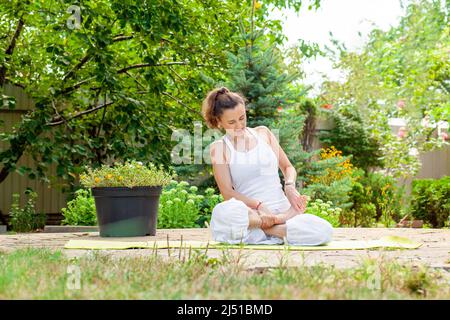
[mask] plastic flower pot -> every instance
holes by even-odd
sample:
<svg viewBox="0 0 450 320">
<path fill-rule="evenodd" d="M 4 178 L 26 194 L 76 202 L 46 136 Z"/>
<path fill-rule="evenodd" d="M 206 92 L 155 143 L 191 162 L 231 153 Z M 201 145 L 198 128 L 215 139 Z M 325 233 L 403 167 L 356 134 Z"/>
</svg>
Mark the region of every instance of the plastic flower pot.
<svg viewBox="0 0 450 320">
<path fill-rule="evenodd" d="M 162 186 L 153 186 L 149 187 L 135 187 L 131 188 L 125 187 L 95 187 L 91 189 L 95 200 L 100 237 L 125 237 L 144 236 L 148 235 L 152 236 L 156 235 L 157 216 L 158 212 L 159 200 L 162 190 Z"/>
</svg>

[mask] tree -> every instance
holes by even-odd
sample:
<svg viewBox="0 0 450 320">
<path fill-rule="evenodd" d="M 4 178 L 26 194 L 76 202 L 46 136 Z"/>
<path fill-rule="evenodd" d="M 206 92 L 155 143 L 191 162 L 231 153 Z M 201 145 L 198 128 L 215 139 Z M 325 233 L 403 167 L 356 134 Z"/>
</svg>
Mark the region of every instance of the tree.
<svg viewBox="0 0 450 320">
<path fill-rule="evenodd" d="M 227 65 L 225 51 L 237 52 L 237 44 L 229 39 L 237 32 L 238 19 L 246 9 L 240 1 L 212 1 L 168 0 L 136 1 L 129 0 L 45 1 L 13 1 L 0 2 L 0 87 L 7 83 L 22 87 L 35 102 L 35 108 L 24 116 L 11 132 L 0 132 L 0 138 L 10 146 L 0 152 L 0 161 L 3 165 L 0 172 L 0 184 L 12 170 L 48 181 L 48 165 L 57 163 L 57 174 L 67 180 L 70 187 L 87 164 L 95 166 L 116 159 L 135 159 L 170 165 L 171 134 L 174 129 L 180 127 L 191 129 L 193 120 L 201 119 L 199 106 L 209 86 L 202 76 L 220 79 Z M 36 167 L 16 167 L 17 160 L 25 153 L 32 154 Z M 299 2 L 291 0 L 266 1 L 279 6 L 297 6 Z M 2 107 L 14 108 L 14 99 L 2 95 L 5 102 Z"/>
</svg>

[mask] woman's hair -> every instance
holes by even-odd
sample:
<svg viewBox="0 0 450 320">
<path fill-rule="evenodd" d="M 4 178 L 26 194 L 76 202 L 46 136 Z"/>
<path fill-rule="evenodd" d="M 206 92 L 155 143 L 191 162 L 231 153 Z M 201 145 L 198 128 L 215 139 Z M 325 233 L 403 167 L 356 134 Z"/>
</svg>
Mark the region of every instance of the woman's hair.
<svg viewBox="0 0 450 320">
<path fill-rule="evenodd" d="M 209 128 L 217 128 L 218 122 L 219 119 L 225 109 L 232 109 L 241 104 L 245 106 L 245 98 L 238 93 L 232 92 L 226 87 L 221 87 L 213 90 L 208 93 L 202 104 L 202 114 Z"/>
</svg>

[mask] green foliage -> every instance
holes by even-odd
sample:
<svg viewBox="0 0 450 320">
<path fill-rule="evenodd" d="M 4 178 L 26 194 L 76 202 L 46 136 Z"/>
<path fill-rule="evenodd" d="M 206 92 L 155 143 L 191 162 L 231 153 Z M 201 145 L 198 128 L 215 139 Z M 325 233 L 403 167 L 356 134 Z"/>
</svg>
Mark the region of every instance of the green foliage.
<svg viewBox="0 0 450 320">
<path fill-rule="evenodd" d="M 320 199 L 316 199 L 315 201 L 309 202 L 307 207 L 304 213 L 312 214 L 316 215 L 324 219 L 330 223 L 334 227 L 340 227 L 340 222 L 339 217 L 342 212 L 342 208 L 333 208 L 333 203 L 330 201 L 325 202 Z"/>
<path fill-rule="evenodd" d="M 214 188 L 208 187 L 204 192 L 204 196 L 201 200 L 202 200 L 200 204 L 200 218 L 196 221 L 197 225 L 201 226 L 201 227 L 205 225 L 205 222 L 209 223 L 211 219 L 211 216 L 213 208 L 219 203 L 224 201 L 223 197 L 220 193 L 216 194 L 216 190 Z"/>
<path fill-rule="evenodd" d="M 332 181 L 330 184 L 316 183 L 309 184 L 302 190 L 302 194 L 308 195 L 313 199 L 321 199 L 326 202 L 331 201 L 333 205 L 342 209 L 343 210 L 349 209 L 352 205 L 352 203 L 349 194 L 352 189 L 353 185 L 353 181 L 351 177 L 346 177 L 341 179 Z"/>
<path fill-rule="evenodd" d="M 87 172 L 80 175 L 80 181 L 83 186 L 88 188 L 97 187 L 127 187 L 131 188 L 137 186 L 164 186 L 168 184 L 173 176 L 173 173 L 169 173 L 161 167 L 157 168 L 152 162 L 145 165 L 141 162 L 133 160 L 122 163 L 117 161 L 114 165 L 102 165 L 101 168 L 94 169 L 88 168 Z"/>
<path fill-rule="evenodd" d="M 307 116 L 300 106 L 300 107 L 284 109 L 278 112 L 275 123 L 275 128 L 278 132 L 280 145 L 297 171 L 301 170 L 305 162 L 318 152 L 312 153 L 306 152 L 304 151 L 300 142 L 301 136 L 303 130 L 306 117 Z"/>
<path fill-rule="evenodd" d="M 450 176 L 446 176 L 438 180 L 430 179 L 423 179 L 413 180 L 412 185 L 411 212 L 414 218 L 422 220 L 426 223 L 430 223 L 433 227 L 438 228 L 446 226 L 448 222 L 450 214 Z"/>
<path fill-rule="evenodd" d="M 377 211 L 376 220 L 381 223 L 386 227 L 391 227 L 395 226 L 395 222 L 397 222 L 406 214 L 404 197 L 405 195 L 405 186 L 399 187 L 395 178 L 379 173 L 368 173 L 361 179 L 361 183 L 367 188 L 371 190 L 372 196 L 370 200 L 375 206 Z"/>
<path fill-rule="evenodd" d="M 97 223 L 95 201 L 92 195 L 91 189 L 86 190 L 84 189 L 80 189 L 75 192 L 75 198 L 67 203 L 67 208 L 61 208 L 62 212 L 64 219 L 61 224 L 68 225 L 95 226 Z"/>
<path fill-rule="evenodd" d="M 362 115 L 371 137 L 380 142 L 386 174 L 396 177 L 414 177 L 420 168 L 420 160 L 418 154 L 448 145 L 441 136 L 432 134 L 437 130 L 438 121 L 450 121 L 450 61 L 449 56 L 450 44 L 449 9 L 447 0 L 444 4 L 439 0 L 418 0 L 410 3 L 406 9 L 406 15 L 400 19 L 399 24 L 386 31 L 374 29 L 361 53 L 349 52 L 344 48 L 340 48 L 339 61 L 335 64 L 349 75 L 344 83 L 325 81 L 321 96 L 325 102 L 338 106 L 350 105 Z M 405 119 L 408 135 L 403 138 L 394 137 L 387 120 L 394 117 Z M 427 119 L 429 126 L 424 126 L 423 121 Z M 417 154 L 409 152 L 415 149 Z"/>
<path fill-rule="evenodd" d="M 359 182 L 355 182 L 349 194 L 350 196 L 350 201 L 352 201 L 352 205 L 349 209 L 345 211 L 341 218 L 342 225 L 354 227 L 371 227 L 375 224 L 376 220 L 376 209 L 375 205 L 371 202 L 372 196 L 372 191 L 370 187 L 366 188 Z"/>
<path fill-rule="evenodd" d="M 386 227 L 394 227 L 404 213 L 402 209 L 402 200 L 404 193 L 404 187 L 397 187 L 395 179 L 391 177 L 378 173 L 367 173 L 357 178 L 350 193 L 351 200 L 353 204 L 349 212 L 346 213 L 344 224 L 354 226 L 363 226 L 367 227 L 372 226 L 377 222 Z"/>
<path fill-rule="evenodd" d="M 275 44 L 271 44 L 264 35 L 263 30 L 259 30 L 247 35 L 244 30 L 240 35 L 243 46 L 239 49 L 238 54 L 228 53 L 229 63 L 231 67 L 228 72 L 229 76 L 229 81 L 228 85 L 231 90 L 239 92 L 247 99 L 246 104 L 248 120 L 248 125 L 252 127 L 263 125 L 271 128 L 278 107 L 287 108 L 300 99 L 303 95 L 294 95 L 295 91 L 289 85 L 301 76 L 296 70 L 289 74 L 287 66 L 283 63 L 283 56 L 280 50 Z"/>
<path fill-rule="evenodd" d="M 343 106 L 329 110 L 329 117 L 334 121 L 334 127 L 330 130 L 318 134 L 318 136 L 324 147 L 329 147 L 333 146 L 342 151 L 345 156 L 352 156 L 351 160 L 354 165 L 367 171 L 371 167 L 383 167 L 383 162 L 379 159 L 382 155 L 378 141 L 371 137 L 370 133 L 366 124 L 363 120 L 357 109 L 349 106 Z"/>
<path fill-rule="evenodd" d="M 205 220 L 209 222 L 212 210 L 215 205 L 223 200 L 223 196 L 215 194 L 215 189 L 209 188 L 206 190 L 204 195 L 198 194 L 198 188 L 195 186 L 191 186 L 185 181 L 178 182 L 172 181 L 166 189 L 161 192 L 158 215 L 158 228 L 181 228 L 204 227 Z"/>
<path fill-rule="evenodd" d="M 14 193 L 12 196 L 13 201 L 12 202 L 10 214 L 10 224 L 13 231 L 18 232 L 28 232 L 33 231 L 37 229 L 42 229 L 45 225 L 46 219 L 46 215 L 43 213 L 35 213 L 35 202 L 37 197 L 37 193 L 28 189 L 24 192 L 28 197 L 27 201 L 24 208 L 20 208 L 20 194 Z"/>
<path fill-rule="evenodd" d="M 336 206 L 344 210 L 348 209 L 352 205 L 349 194 L 355 181 L 362 173 L 362 169 L 354 168 L 350 161 L 350 157 L 343 157 L 341 151 L 337 150 L 333 147 L 321 149 L 320 159 L 310 163 L 311 173 L 307 176 L 307 180 L 303 192 L 315 199 L 321 199 L 325 201 L 330 201 Z"/>
<path fill-rule="evenodd" d="M 25 153 L 35 159 L 35 165 L 20 169 L 32 179 L 37 178 L 47 181 L 52 177 L 48 169 L 53 164 L 57 166 L 56 175 L 65 179 L 64 189 L 74 189 L 76 178 L 84 169 L 85 165 L 93 167 L 114 159 L 135 159 L 170 166 L 171 136 L 174 128 L 191 128 L 193 120 L 201 120 L 199 105 L 212 85 L 204 79 L 223 80 L 227 62 L 226 52 L 237 53 L 238 41 L 234 36 L 239 33 L 239 26 L 249 29 L 250 23 L 259 29 L 265 27 L 271 43 L 281 44 L 285 39 L 280 21 L 268 19 L 270 5 L 293 9 L 298 12 L 303 1 L 285 0 L 269 0 L 250 18 L 253 11 L 251 2 L 212 0 L 207 2 L 186 0 L 124 1 L 114 0 L 92 0 L 69 2 L 64 0 L 46 1 L 12 1 L 0 1 L 0 87 L 7 83 L 20 86 L 34 100 L 34 109 L 23 115 L 22 120 L 9 132 L 1 130 L 0 138 L 8 147 L 0 150 L 0 161 L 4 166 L 2 174 L 17 171 L 17 160 Z M 80 26 L 74 25 L 78 17 L 66 11 L 72 4 L 80 7 Z M 2 107 L 15 107 L 6 97 Z M 315 0 L 311 4 L 317 9 L 321 1 Z"/>
<path fill-rule="evenodd" d="M 310 183 L 310 176 L 316 176 L 324 174 L 324 170 L 334 164 L 326 164 L 325 162 L 317 161 L 314 158 L 320 154 L 320 150 L 314 150 L 308 151 L 310 146 L 307 146 L 312 137 L 313 132 L 307 123 L 314 123 L 315 120 L 316 106 L 311 100 L 305 99 L 297 106 L 281 110 L 278 114 L 275 120 L 274 126 L 279 135 L 279 143 L 297 172 L 297 180 L 301 183 Z"/>
</svg>

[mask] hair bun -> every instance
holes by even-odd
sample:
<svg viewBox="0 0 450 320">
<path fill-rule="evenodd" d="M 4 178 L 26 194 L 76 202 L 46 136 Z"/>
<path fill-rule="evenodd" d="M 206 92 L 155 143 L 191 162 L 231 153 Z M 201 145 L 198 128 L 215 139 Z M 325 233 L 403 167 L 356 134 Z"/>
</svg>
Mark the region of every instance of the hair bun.
<svg viewBox="0 0 450 320">
<path fill-rule="evenodd" d="M 215 98 L 214 100 L 217 101 L 217 100 L 219 96 L 219 95 L 224 94 L 230 92 L 226 87 L 223 87 L 221 88 L 216 91 Z"/>
<path fill-rule="evenodd" d="M 227 93 L 229 90 L 225 87 L 223 87 L 219 89 L 218 93 L 221 94 Z"/>
</svg>

